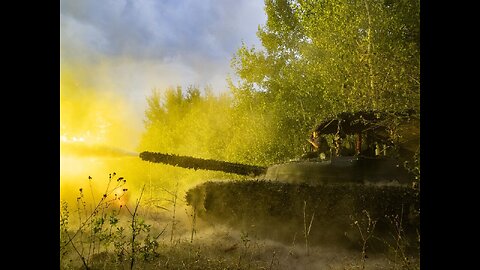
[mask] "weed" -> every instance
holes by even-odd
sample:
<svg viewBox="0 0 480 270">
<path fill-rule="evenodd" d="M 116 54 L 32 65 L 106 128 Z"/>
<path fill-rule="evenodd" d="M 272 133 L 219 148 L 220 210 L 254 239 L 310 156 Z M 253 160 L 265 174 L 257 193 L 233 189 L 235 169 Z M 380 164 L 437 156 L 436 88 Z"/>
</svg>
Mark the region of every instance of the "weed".
<svg viewBox="0 0 480 270">
<path fill-rule="evenodd" d="M 308 202 L 304 201 L 303 214 L 304 233 L 305 243 L 305 248 L 307 256 L 309 255 L 308 237 L 309 237 L 311 229 L 315 214 L 315 212 L 314 211 L 312 215 L 308 226 L 307 228 L 306 207 L 307 209 L 307 203 Z"/>
<path fill-rule="evenodd" d="M 352 225 L 355 225 L 357 228 L 361 238 L 361 247 L 362 245 L 360 264 L 361 269 L 365 269 L 365 264 L 366 260 L 368 257 L 367 252 L 368 246 L 368 242 L 373 235 L 377 221 L 372 219 L 368 211 L 364 210 L 363 209 L 362 213 L 365 214 L 366 218 L 361 219 L 360 222 L 357 220 L 354 221 Z"/>
<path fill-rule="evenodd" d="M 390 252 L 393 256 L 388 257 L 393 263 L 395 269 L 419 269 L 419 262 L 413 259 L 413 257 L 408 254 L 407 249 L 411 244 L 408 237 L 406 236 L 403 224 L 403 220 L 402 215 L 393 215 L 391 216 L 386 216 L 390 222 L 392 229 L 391 236 L 393 240 L 393 245 L 388 241 L 383 241 L 388 247 Z M 416 246 L 420 246 L 420 239 L 418 234 L 417 242 L 418 241 Z M 403 215 L 403 206 L 402 208 L 402 213 Z"/>
</svg>

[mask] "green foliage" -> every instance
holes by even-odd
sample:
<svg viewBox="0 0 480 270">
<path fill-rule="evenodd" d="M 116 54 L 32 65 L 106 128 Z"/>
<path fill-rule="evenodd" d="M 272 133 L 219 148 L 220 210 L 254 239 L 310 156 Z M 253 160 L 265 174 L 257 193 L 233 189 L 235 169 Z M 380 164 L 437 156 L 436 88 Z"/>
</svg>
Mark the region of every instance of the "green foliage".
<svg viewBox="0 0 480 270">
<path fill-rule="evenodd" d="M 208 88 L 203 93 L 196 87 L 190 86 L 184 94 L 180 86 L 175 89 L 171 88 L 162 93 L 156 89 L 148 99 L 148 107 L 145 120 L 146 130 L 140 143 L 139 149 L 143 150 L 155 151 L 208 158 L 222 159 L 225 155 L 223 149 L 231 137 L 229 130 L 228 116 L 231 102 L 231 98 L 225 94 L 218 96 L 214 96 Z"/>
<path fill-rule="evenodd" d="M 60 223 L 60 249 L 61 247 L 66 245 L 70 238 L 69 237 L 69 218 L 70 218 L 69 214 L 68 203 L 65 201 L 61 201 Z M 60 259 L 62 260 L 67 255 L 68 251 L 66 250 L 61 250 L 60 255 Z"/>
<path fill-rule="evenodd" d="M 344 112 L 369 109 L 395 111 L 402 111 L 406 109 L 419 109 L 420 88 L 419 69 L 419 0 L 387 1 L 367 0 L 359 1 L 267 0 L 265 10 L 268 17 L 266 24 L 258 29 L 258 34 L 264 49 L 249 48 L 244 44 L 237 52 L 232 62 L 232 67 L 240 78 L 238 85 L 230 84 L 236 102 L 235 111 L 238 115 L 247 113 L 247 117 L 254 115 L 262 115 L 236 129 L 241 130 L 250 124 L 268 129 L 267 137 L 256 129 L 257 138 L 256 142 L 268 156 L 260 160 L 270 162 L 294 157 L 299 155 L 305 142 L 305 135 L 311 128 L 325 117 Z M 256 154 L 256 144 L 250 144 Z"/>
<path fill-rule="evenodd" d="M 156 250 L 158 246 L 157 238 L 151 238 L 150 233 L 151 225 L 146 223 L 144 219 L 136 215 L 140 200 L 139 199 L 132 214 L 122 198 L 128 190 L 125 186 L 126 180 L 122 177 L 115 178 L 116 173 L 109 174 L 106 190 L 100 196 L 96 194 L 99 201 L 87 202 L 84 196 L 85 189 L 80 188 L 77 200 L 76 216 L 71 216 L 68 205 L 65 201 L 61 201 L 60 230 L 60 258 L 61 268 L 67 268 L 75 266 L 80 261 L 85 269 L 105 268 L 108 263 L 123 264 L 130 260 L 131 269 L 135 258 L 139 258 L 146 262 L 157 256 Z M 95 198 L 93 191 L 91 190 L 92 198 Z M 131 223 L 126 226 L 126 222 Z"/>
<path fill-rule="evenodd" d="M 264 48 L 259 49 L 242 44 L 231 61 L 232 67 L 239 79 L 238 83 L 229 80 L 230 93 L 216 96 L 208 89 L 201 91 L 197 86 L 190 86 L 185 91 L 180 87 L 168 89 L 162 93 L 156 89 L 148 99 L 148 108 L 146 114 L 146 130 L 140 147 L 140 151 L 153 151 L 236 162 L 264 166 L 298 157 L 304 153 L 309 132 L 326 117 L 359 110 L 402 111 L 409 109 L 419 110 L 420 100 L 419 1 L 349 0 L 333 1 L 295 0 L 269 0 L 264 2 L 267 21 L 257 32 Z"/>
<path fill-rule="evenodd" d="M 199 159 L 209 159 L 238 162 L 242 160 L 230 149 L 229 145 L 237 143 L 233 138 L 232 127 L 235 123 L 231 117 L 233 100 L 229 94 L 213 94 L 209 88 L 201 89 L 195 86 L 190 86 L 185 90 L 180 87 L 167 89 L 163 91 L 153 90 L 152 95 L 147 98 L 148 106 L 145 116 L 145 130 L 138 147 L 139 154 L 146 151 L 160 153 L 170 156 L 190 156 Z M 235 178 L 240 176 L 213 171 L 201 170 L 189 170 L 168 165 L 150 163 L 146 169 L 149 193 L 159 197 L 165 190 L 171 190 L 178 188 L 179 192 L 184 193 L 190 187 L 208 179 L 231 177 Z M 165 202 L 157 202 L 157 207 L 166 207 Z"/>
</svg>

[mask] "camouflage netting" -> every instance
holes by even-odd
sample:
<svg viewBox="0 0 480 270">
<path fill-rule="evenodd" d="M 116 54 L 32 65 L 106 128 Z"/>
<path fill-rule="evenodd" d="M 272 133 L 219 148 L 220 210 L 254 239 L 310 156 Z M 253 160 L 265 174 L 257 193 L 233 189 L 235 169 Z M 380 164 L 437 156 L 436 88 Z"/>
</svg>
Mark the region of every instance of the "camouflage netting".
<svg viewBox="0 0 480 270">
<path fill-rule="evenodd" d="M 295 237 L 297 242 L 302 243 L 304 239 L 305 222 L 309 225 L 312 215 L 314 216 L 309 237 L 310 244 L 323 244 L 340 245 L 357 248 L 361 239 L 358 228 L 354 223 L 356 220 L 365 234 L 367 227 L 367 219 L 365 209 L 372 219 L 377 221 L 374 231 L 374 235 L 369 242 L 370 247 L 379 251 L 386 247 L 385 242 L 394 243 L 394 236 L 398 236 L 395 223 L 401 224 L 404 240 L 408 240 L 411 247 L 418 247 L 417 239 L 419 226 L 419 193 L 409 187 L 342 184 L 311 186 L 303 184 L 298 185 L 271 181 L 257 180 L 250 181 L 207 182 L 188 191 L 186 197 L 188 204 L 196 208 L 199 217 L 206 221 L 227 224 L 237 229 L 280 241 L 291 245 Z"/>
</svg>

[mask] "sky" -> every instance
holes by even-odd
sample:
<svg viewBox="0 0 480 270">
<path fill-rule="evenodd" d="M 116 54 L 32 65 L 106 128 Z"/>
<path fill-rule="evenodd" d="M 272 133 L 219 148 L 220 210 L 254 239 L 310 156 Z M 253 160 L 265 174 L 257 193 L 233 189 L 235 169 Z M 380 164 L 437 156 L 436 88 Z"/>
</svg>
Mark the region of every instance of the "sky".
<svg viewBox="0 0 480 270">
<path fill-rule="evenodd" d="M 75 135 L 82 138 L 93 133 L 99 134 L 116 125 L 127 125 L 129 131 L 138 135 L 142 130 L 147 97 L 151 94 L 153 89 L 164 90 L 168 87 L 196 85 L 202 88 L 209 86 L 217 93 L 228 90 L 226 80 L 227 76 L 235 77 L 229 64 L 234 54 L 243 42 L 248 46 L 262 47 L 256 35 L 259 26 L 266 23 L 263 0 L 83 0 L 60 0 L 60 58 L 61 136 L 71 138 Z"/>
</svg>

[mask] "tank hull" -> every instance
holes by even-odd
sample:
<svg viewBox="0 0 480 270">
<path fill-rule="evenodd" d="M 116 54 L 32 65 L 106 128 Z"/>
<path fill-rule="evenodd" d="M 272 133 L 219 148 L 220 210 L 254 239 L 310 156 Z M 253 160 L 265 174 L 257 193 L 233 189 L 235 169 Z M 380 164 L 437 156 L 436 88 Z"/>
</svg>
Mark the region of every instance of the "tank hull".
<svg viewBox="0 0 480 270">
<path fill-rule="evenodd" d="M 304 183 L 310 185 L 341 183 L 376 184 L 398 184 L 407 185 L 412 183 L 412 177 L 399 161 L 392 158 L 384 157 L 373 158 L 358 156 L 350 156 L 346 157 L 337 157 L 327 161 L 316 161 L 312 160 L 296 161 L 273 165 L 268 168 L 265 175 L 265 179 L 297 184 Z"/>
<path fill-rule="evenodd" d="M 296 184 L 267 180 L 233 180 L 229 181 L 208 181 L 187 191 L 186 202 L 194 208 L 200 219 L 210 224 L 224 224 L 239 231 L 247 232 L 260 238 L 270 239 L 291 245 L 295 238 L 303 240 L 298 234 L 304 232 L 306 226 L 311 226 L 311 233 L 308 240 L 310 245 L 326 245 L 361 248 L 361 236 L 354 222 L 358 221 L 364 231 L 368 220 L 367 214 L 377 223 L 374 230 L 376 238 L 369 241 L 369 248 L 379 251 L 387 248 L 386 241 L 392 246 L 396 244 L 391 234 L 395 232 L 395 221 L 401 220 L 403 237 L 410 243 L 412 248 L 416 248 L 419 225 L 419 193 L 410 187 L 399 185 L 328 184 L 308 185 L 304 183 Z"/>
</svg>

